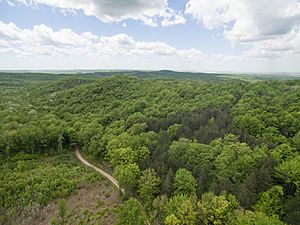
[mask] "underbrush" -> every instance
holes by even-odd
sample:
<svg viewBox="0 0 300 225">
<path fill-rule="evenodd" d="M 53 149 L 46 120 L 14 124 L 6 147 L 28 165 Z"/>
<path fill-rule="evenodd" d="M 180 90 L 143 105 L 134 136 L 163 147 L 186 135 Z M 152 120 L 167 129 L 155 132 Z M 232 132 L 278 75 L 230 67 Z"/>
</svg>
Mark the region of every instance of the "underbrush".
<svg viewBox="0 0 300 225">
<path fill-rule="evenodd" d="M 18 214 L 24 214 L 33 215 L 52 200 L 69 196 L 71 192 L 79 188 L 81 183 L 92 183 L 103 178 L 93 171 L 81 165 L 72 153 L 68 153 L 52 156 L 43 156 L 37 155 L 19 154 L 13 157 L 1 160 L 0 165 L 0 210 L 2 217 L 0 220 L 0 224 L 6 222 Z"/>
</svg>

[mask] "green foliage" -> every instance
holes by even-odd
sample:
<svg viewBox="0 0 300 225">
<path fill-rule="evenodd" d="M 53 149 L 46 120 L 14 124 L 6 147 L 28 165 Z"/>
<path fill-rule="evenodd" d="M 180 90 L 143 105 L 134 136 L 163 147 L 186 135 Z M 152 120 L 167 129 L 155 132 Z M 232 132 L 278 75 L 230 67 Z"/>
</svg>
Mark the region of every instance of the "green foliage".
<svg viewBox="0 0 300 225">
<path fill-rule="evenodd" d="M 155 221 L 152 223 L 158 223 L 163 220 L 165 212 L 166 205 L 168 201 L 168 197 L 165 195 L 160 195 L 162 196 L 157 196 L 153 201 L 152 206 L 153 209 L 151 213 L 152 220 Z"/>
<path fill-rule="evenodd" d="M 67 211 L 65 202 L 62 198 L 59 202 L 59 215 L 61 220 L 61 224 L 65 224 L 65 217 L 66 211 L 66 209 Z"/>
<path fill-rule="evenodd" d="M 215 159 L 214 163 L 216 170 L 216 177 L 219 179 L 226 177 L 230 179 L 233 182 L 237 182 L 242 181 L 251 170 L 256 164 L 258 160 L 264 156 L 264 153 L 258 150 L 254 151 L 244 143 L 240 143 L 235 136 L 231 135 L 227 135 L 223 140 L 217 140 L 212 143 L 212 146 L 217 155 Z"/>
<path fill-rule="evenodd" d="M 275 186 L 273 187 L 267 191 L 262 193 L 260 198 L 256 205 L 254 207 L 255 211 L 263 212 L 264 213 L 269 216 L 281 218 L 283 214 L 281 200 L 283 196 L 283 188 L 280 186 Z"/>
<path fill-rule="evenodd" d="M 58 147 L 57 148 L 58 152 L 63 152 L 63 148 L 62 141 L 63 137 L 61 136 L 59 136 L 58 139 Z"/>
<path fill-rule="evenodd" d="M 261 135 L 264 129 L 264 125 L 263 124 L 257 117 L 248 114 L 244 115 L 236 116 L 234 119 L 234 124 L 237 128 L 242 129 L 246 129 L 249 133 L 250 134 L 254 136 L 258 136 Z"/>
<path fill-rule="evenodd" d="M 300 128 L 299 117 L 299 85 L 293 82 L 259 82 L 251 85 L 250 89 L 233 108 L 234 120 L 234 127 L 241 129 L 241 134 L 243 139 L 247 139 L 251 141 L 251 145 L 261 141 L 271 147 L 275 147 L 279 144 L 286 142 L 288 137 L 289 138 L 294 136 Z"/>
<path fill-rule="evenodd" d="M 271 157 L 268 156 L 261 159 L 256 165 L 255 169 L 248 175 L 243 183 L 235 185 L 237 190 L 235 193 L 236 194 L 241 206 L 246 207 L 244 208 L 250 209 L 255 203 L 259 197 L 259 193 L 267 191 L 271 186 L 274 181 L 273 175 L 274 173 L 274 169 L 276 161 Z"/>
<path fill-rule="evenodd" d="M 175 137 L 177 133 L 177 132 L 181 127 L 181 125 L 179 124 L 174 124 L 170 126 L 167 131 L 168 133 L 171 137 Z"/>
<path fill-rule="evenodd" d="M 174 214 L 172 214 L 168 215 L 165 219 L 164 224 L 167 225 L 180 225 L 180 222 Z"/>
<path fill-rule="evenodd" d="M 106 156 L 107 158 L 113 166 L 129 163 L 137 163 L 141 161 L 146 158 L 149 154 L 149 149 L 148 151 L 147 145 L 151 142 L 153 138 L 153 134 L 151 132 L 147 133 L 142 133 L 138 135 L 130 135 L 126 132 L 125 132 L 117 136 L 112 136 L 108 142 L 107 147 L 108 151 Z"/>
<path fill-rule="evenodd" d="M 137 164 L 123 164 L 125 165 L 120 165 L 115 168 L 115 170 L 114 174 L 120 184 L 120 186 L 130 193 L 133 191 L 136 186 L 137 186 L 140 175 L 140 169 Z"/>
<path fill-rule="evenodd" d="M 113 166 L 121 165 L 133 163 L 137 161 L 135 153 L 133 149 L 129 147 L 125 147 L 127 148 L 121 148 L 109 150 L 107 155 L 110 160 L 110 164 Z"/>
<path fill-rule="evenodd" d="M 195 225 L 196 223 L 196 215 L 197 217 L 196 210 L 196 200 L 191 197 L 184 195 L 174 195 L 169 201 L 166 206 L 165 218 L 164 220 L 165 224 L 172 224 L 172 222 L 176 224 L 177 223 L 183 225 Z"/>
<path fill-rule="evenodd" d="M 296 192 L 294 197 L 291 198 L 291 197 L 286 200 L 283 206 L 283 210 L 285 214 L 284 220 L 287 224 L 296 225 L 300 224 L 300 192 Z"/>
<path fill-rule="evenodd" d="M 119 73 L 140 77 L 158 77 L 167 79 L 138 79 L 133 77 L 119 76 L 97 79 L 96 78 L 115 74 L 110 72 L 80 75 L 18 74 L 0 74 L 0 140 L 1 180 L 6 181 L 0 186 L 1 200 L 1 207 L 16 210 L 17 206 L 23 208 L 29 204 L 44 205 L 52 199 L 62 197 L 74 190 L 83 179 L 76 176 L 83 173 L 74 161 L 65 164 L 56 159 L 40 163 L 37 154 L 54 155 L 61 151 L 69 149 L 71 143 L 78 143 L 83 151 L 97 160 L 107 160 L 113 168 L 122 187 L 131 195 L 140 197 L 146 205 L 157 224 L 185 224 L 183 218 L 187 217 L 188 224 L 196 223 L 194 218 L 201 215 L 195 208 L 196 200 L 187 200 L 166 214 L 166 208 L 161 206 L 167 202 L 166 197 L 156 199 L 155 196 L 165 194 L 174 198 L 178 193 L 198 197 L 210 191 L 218 194 L 224 191 L 235 194 L 245 209 L 252 209 L 256 202 L 260 212 L 247 212 L 240 215 L 250 225 L 256 219 L 262 223 L 278 223 L 278 219 L 270 216 L 268 209 L 272 204 L 277 206 L 284 221 L 297 221 L 298 211 L 296 211 L 299 192 L 299 133 L 300 127 L 299 80 L 248 82 L 210 75 L 186 73 L 184 80 L 181 73 L 170 71 L 145 72 L 139 71 L 128 71 Z M 225 224 L 231 222 L 233 207 L 229 196 L 220 195 L 209 197 L 217 203 L 211 207 L 217 209 L 217 223 Z M 270 188 L 275 184 L 282 185 L 284 194 L 279 202 Z M 87 180 L 94 181 L 94 176 L 84 172 Z M 213 223 L 211 217 L 207 216 L 208 223 Z M 140 179 L 140 167 L 144 171 Z M 215 215 L 212 209 L 207 215 Z M 158 191 L 159 178 L 162 183 Z M 52 178 L 46 181 L 42 176 Z M 15 160 L 5 161 L 8 157 Z M 181 77 L 173 81 L 174 77 Z"/>
<path fill-rule="evenodd" d="M 282 145 L 278 145 L 272 152 L 272 154 L 277 161 L 280 162 L 284 161 L 288 158 L 293 156 L 296 152 L 295 148 L 292 147 L 288 144 L 280 144 Z"/>
<path fill-rule="evenodd" d="M 298 132 L 297 133 L 294 137 L 293 140 L 293 142 L 297 150 L 300 151 L 300 131 Z"/>
<path fill-rule="evenodd" d="M 105 153 L 104 152 L 104 148 L 102 138 L 104 131 L 104 127 L 95 120 L 93 120 L 83 123 L 79 121 L 76 121 L 73 126 L 73 130 L 68 130 L 69 134 L 71 132 L 70 136 L 74 138 L 73 142 L 77 142 L 83 145 L 83 150 L 94 156 L 103 157 L 104 157 Z"/>
<path fill-rule="evenodd" d="M 151 206 L 152 202 L 155 197 L 159 192 L 160 179 L 156 174 L 155 170 L 153 169 L 147 169 L 143 171 L 142 170 L 141 178 L 140 176 L 138 187 L 138 192 L 140 197 L 148 208 Z"/>
<path fill-rule="evenodd" d="M 285 223 L 281 221 L 276 217 L 270 217 L 265 214 L 261 212 L 255 212 L 245 211 L 247 212 L 237 214 L 236 220 L 231 223 L 233 225 L 285 225 Z"/>
<path fill-rule="evenodd" d="M 210 163 L 213 158 L 213 152 L 210 146 L 208 145 L 202 144 L 183 138 L 182 138 L 178 141 L 174 141 L 170 147 L 168 152 L 169 160 L 175 164 L 177 166 L 189 166 L 193 168 L 196 167 L 208 168 Z"/>
<path fill-rule="evenodd" d="M 125 202 L 120 208 L 118 211 L 117 216 L 117 220 L 115 224 L 116 225 L 145 225 L 146 223 L 146 218 L 143 213 L 142 210 L 142 209 L 139 203 L 136 199 L 132 198 L 131 198 Z"/>
<path fill-rule="evenodd" d="M 277 166 L 276 171 L 276 175 L 278 178 L 286 183 L 292 183 L 296 185 L 298 189 L 299 192 L 300 188 L 300 155 L 296 155 L 298 156 L 289 159 Z"/>
<path fill-rule="evenodd" d="M 178 169 L 176 173 L 174 183 L 175 190 L 174 193 L 176 195 L 180 194 L 189 195 L 194 195 L 196 192 L 196 182 L 191 172 L 185 169 Z"/>
<path fill-rule="evenodd" d="M 0 197 L 1 201 L 0 210 L 4 215 L 9 212 L 12 214 L 25 210 L 36 210 L 40 207 L 44 206 L 53 199 L 67 197 L 70 193 L 78 188 L 80 183 L 85 181 L 85 176 L 89 177 L 93 176 L 97 178 L 99 176 L 95 173 L 85 169 L 74 157 L 73 155 L 68 154 L 47 158 L 39 157 L 36 159 L 30 159 L 25 155 L 7 159 L 1 164 L 0 175 Z"/>
<path fill-rule="evenodd" d="M 223 193 L 222 195 L 218 196 L 217 196 L 212 193 L 208 192 L 208 193 L 203 194 L 199 202 L 198 201 L 199 217 L 201 223 L 207 225 L 212 225 L 231 224 L 235 219 L 235 211 L 239 206 L 239 204 L 233 195 L 227 195 Z"/>
</svg>

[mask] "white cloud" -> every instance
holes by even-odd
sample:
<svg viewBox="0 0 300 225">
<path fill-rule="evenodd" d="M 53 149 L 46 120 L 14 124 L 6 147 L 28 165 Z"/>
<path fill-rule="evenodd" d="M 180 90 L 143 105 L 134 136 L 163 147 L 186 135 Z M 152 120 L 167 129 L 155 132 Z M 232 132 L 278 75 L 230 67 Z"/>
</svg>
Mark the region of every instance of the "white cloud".
<svg viewBox="0 0 300 225">
<path fill-rule="evenodd" d="M 176 58 L 181 60 L 198 61 L 202 61 L 204 56 L 200 51 L 192 49 L 182 50 L 177 49 L 163 42 L 140 42 L 131 37 L 126 34 L 119 34 L 112 36 L 98 36 L 89 32 L 81 33 L 77 33 L 70 29 L 63 29 L 56 31 L 49 27 L 43 24 L 34 26 L 32 30 L 19 28 L 13 23 L 6 24 L 0 21 L 0 49 L 3 51 L 12 51 L 18 56 L 47 57 L 81 56 L 91 56 L 95 57 L 112 56 L 140 56 L 155 55 L 159 57 L 167 57 Z"/>
<path fill-rule="evenodd" d="M 255 41 L 263 39 L 267 39 L 277 35 L 281 35 L 289 33 L 296 25 L 300 23 L 300 0 L 243 0 L 213 0 L 209 1 L 203 0 L 190 0 L 187 4 L 185 13 L 190 15 L 209 29 L 220 28 L 225 28 L 225 36 L 232 41 L 241 42 Z"/>
<path fill-rule="evenodd" d="M 186 8 L 185 12 L 186 14 L 190 14 L 193 18 L 199 22 L 203 23 L 203 24 L 206 28 L 211 29 L 218 28 L 223 26 L 232 20 L 232 19 L 228 13 L 229 8 L 228 7 L 228 0 L 212 0 L 208 1 L 204 0 L 188 0 L 190 1 L 186 4 Z"/>
<path fill-rule="evenodd" d="M 146 25 L 153 26 L 157 26 L 160 24 L 167 26 L 184 23 L 186 22 L 181 12 L 177 12 L 169 8 L 167 0 L 121 0 L 73 0 L 7 0 L 8 4 L 13 2 L 23 4 L 27 6 L 37 7 L 41 4 L 46 5 L 60 9 L 62 13 L 66 14 L 69 10 L 73 15 L 77 10 L 82 10 L 86 16 L 95 16 L 102 21 L 107 23 L 120 22 L 129 19 L 138 20 L 142 21 Z"/>
<path fill-rule="evenodd" d="M 8 0 L 7 1 L 6 0 L 7 4 L 11 6 L 11 7 L 15 7 L 15 3 Z M 1 2 L 1 1 L 0 0 L 0 2 Z"/>
<path fill-rule="evenodd" d="M 169 26 L 179 24 L 185 24 L 186 22 L 186 20 L 181 12 L 177 12 L 170 8 L 168 8 L 160 15 L 164 18 L 161 23 L 162 26 Z"/>
<path fill-rule="evenodd" d="M 204 0 L 190 0 L 186 5 L 185 13 L 190 15 L 197 21 L 202 24 L 208 29 L 217 29 L 223 33 L 224 37 L 233 43 L 245 45 L 249 48 L 243 55 L 248 56 L 266 58 L 279 57 L 288 54 L 298 54 L 300 50 L 299 40 L 300 30 L 300 0 L 250 0 L 212 0 L 208 1 Z"/>
<path fill-rule="evenodd" d="M 300 53 L 300 31 L 299 27 L 297 27 L 289 32 L 289 33 L 284 35 L 275 37 L 271 39 L 263 40 L 262 40 L 258 42 L 252 43 L 250 48 L 248 51 L 244 52 L 244 56 L 246 56 L 254 58 L 278 58 L 288 56 L 292 56 L 299 55 Z"/>
<path fill-rule="evenodd" d="M 279 57 L 280 61 L 274 61 L 270 60 L 266 63 L 256 57 L 255 53 L 266 54 L 274 54 L 269 58 L 273 58 L 281 52 L 281 43 L 286 43 L 286 47 L 285 51 L 295 51 L 293 46 L 299 42 L 300 36 L 298 30 L 293 30 L 289 37 L 283 38 L 267 44 L 257 45 L 255 51 L 247 51 L 242 55 L 230 56 L 205 54 L 196 49 L 178 49 L 166 43 L 158 41 L 148 42 L 135 40 L 134 38 L 123 33 L 111 36 L 102 36 L 96 35 L 90 32 L 77 33 L 70 29 L 53 30 L 52 28 L 42 24 L 34 26 L 32 29 L 22 29 L 18 27 L 13 23 L 4 23 L 0 21 L 0 69 L 96 69 L 164 69 L 189 70 L 205 70 L 222 71 L 227 70 L 238 71 L 261 71 L 265 70 L 292 71 L 300 70 L 299 61 L 299 57 L 286 58 Z"/>
</svg>

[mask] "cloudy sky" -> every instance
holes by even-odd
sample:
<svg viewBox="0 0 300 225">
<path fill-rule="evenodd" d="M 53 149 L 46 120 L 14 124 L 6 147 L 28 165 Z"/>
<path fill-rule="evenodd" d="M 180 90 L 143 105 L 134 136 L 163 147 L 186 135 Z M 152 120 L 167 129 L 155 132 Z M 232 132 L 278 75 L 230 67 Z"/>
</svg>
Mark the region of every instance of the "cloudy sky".
<svg viewBox="0 0 300 225">
<path fill-rule="evenodd" d="M 13 69 L 157 69 L 170 69 L 184 71 L 273 72 L 300 72 L 300 0 L 0 0 L 0 70 Z"/>
</svg>

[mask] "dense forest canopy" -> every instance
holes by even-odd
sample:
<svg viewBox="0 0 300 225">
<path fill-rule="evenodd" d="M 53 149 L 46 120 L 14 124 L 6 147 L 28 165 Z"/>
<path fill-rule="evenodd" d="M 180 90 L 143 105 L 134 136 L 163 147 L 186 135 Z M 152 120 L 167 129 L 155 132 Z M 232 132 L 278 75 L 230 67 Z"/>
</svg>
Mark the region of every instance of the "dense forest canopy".
<svg viewBox="0 0 300 225">
<path fill-rule="evenodd" d="M 143 224 L 147 221 L 154 224 L 296 224 L 300 222 L 300 80 L 254 80 L 248 81 L 221 76 L 211 75 L 199 76 L 196 80 L 195 75 L 175 74 L 166 71 L 151 76 L 148 80 L 141 76 L 126 76 L 122 73 L 116 76 L 103 78 L 98 74 L 81 75 L 45 75 L 30 74 L 23 78 L 20 74 L 0 74 L 0 140 L 1 174 L 0 194 L 1 201 L 0 212 L 6 215 L 8 210 L 18 206 L 10 187 L 22 189 L 22 185 L 12 181 L 8 176 L 17 176 L 18 171 L 28 167 L 27 163 L 14 165 L 13 159 L 17 156 L 44 155 L 59 155 L 73 143 L 78 143 L 85 154 L 100 162 L 107 162 L 113 169 L 113 173 L 126 192 L 126 201 L 119 210 L 116 224 Z M 45 203 L 57 196 L 47 192 L 46 199 L 37 200 Z M 68 191 L 74 190 L 72 185 L 77 185 L 79 179 L 75 175 L 74 184 L 68 184 Z M 8 159 L 13 161 L 9 168 L 3 168 Z M 66 168 L 68 176 L 73 176 L 74 169 Z M 45 174 L 44 168 L 40 167 L 36 173 Z M 63 165 L 54 169 L 64 170 Z"/>
</svg>

